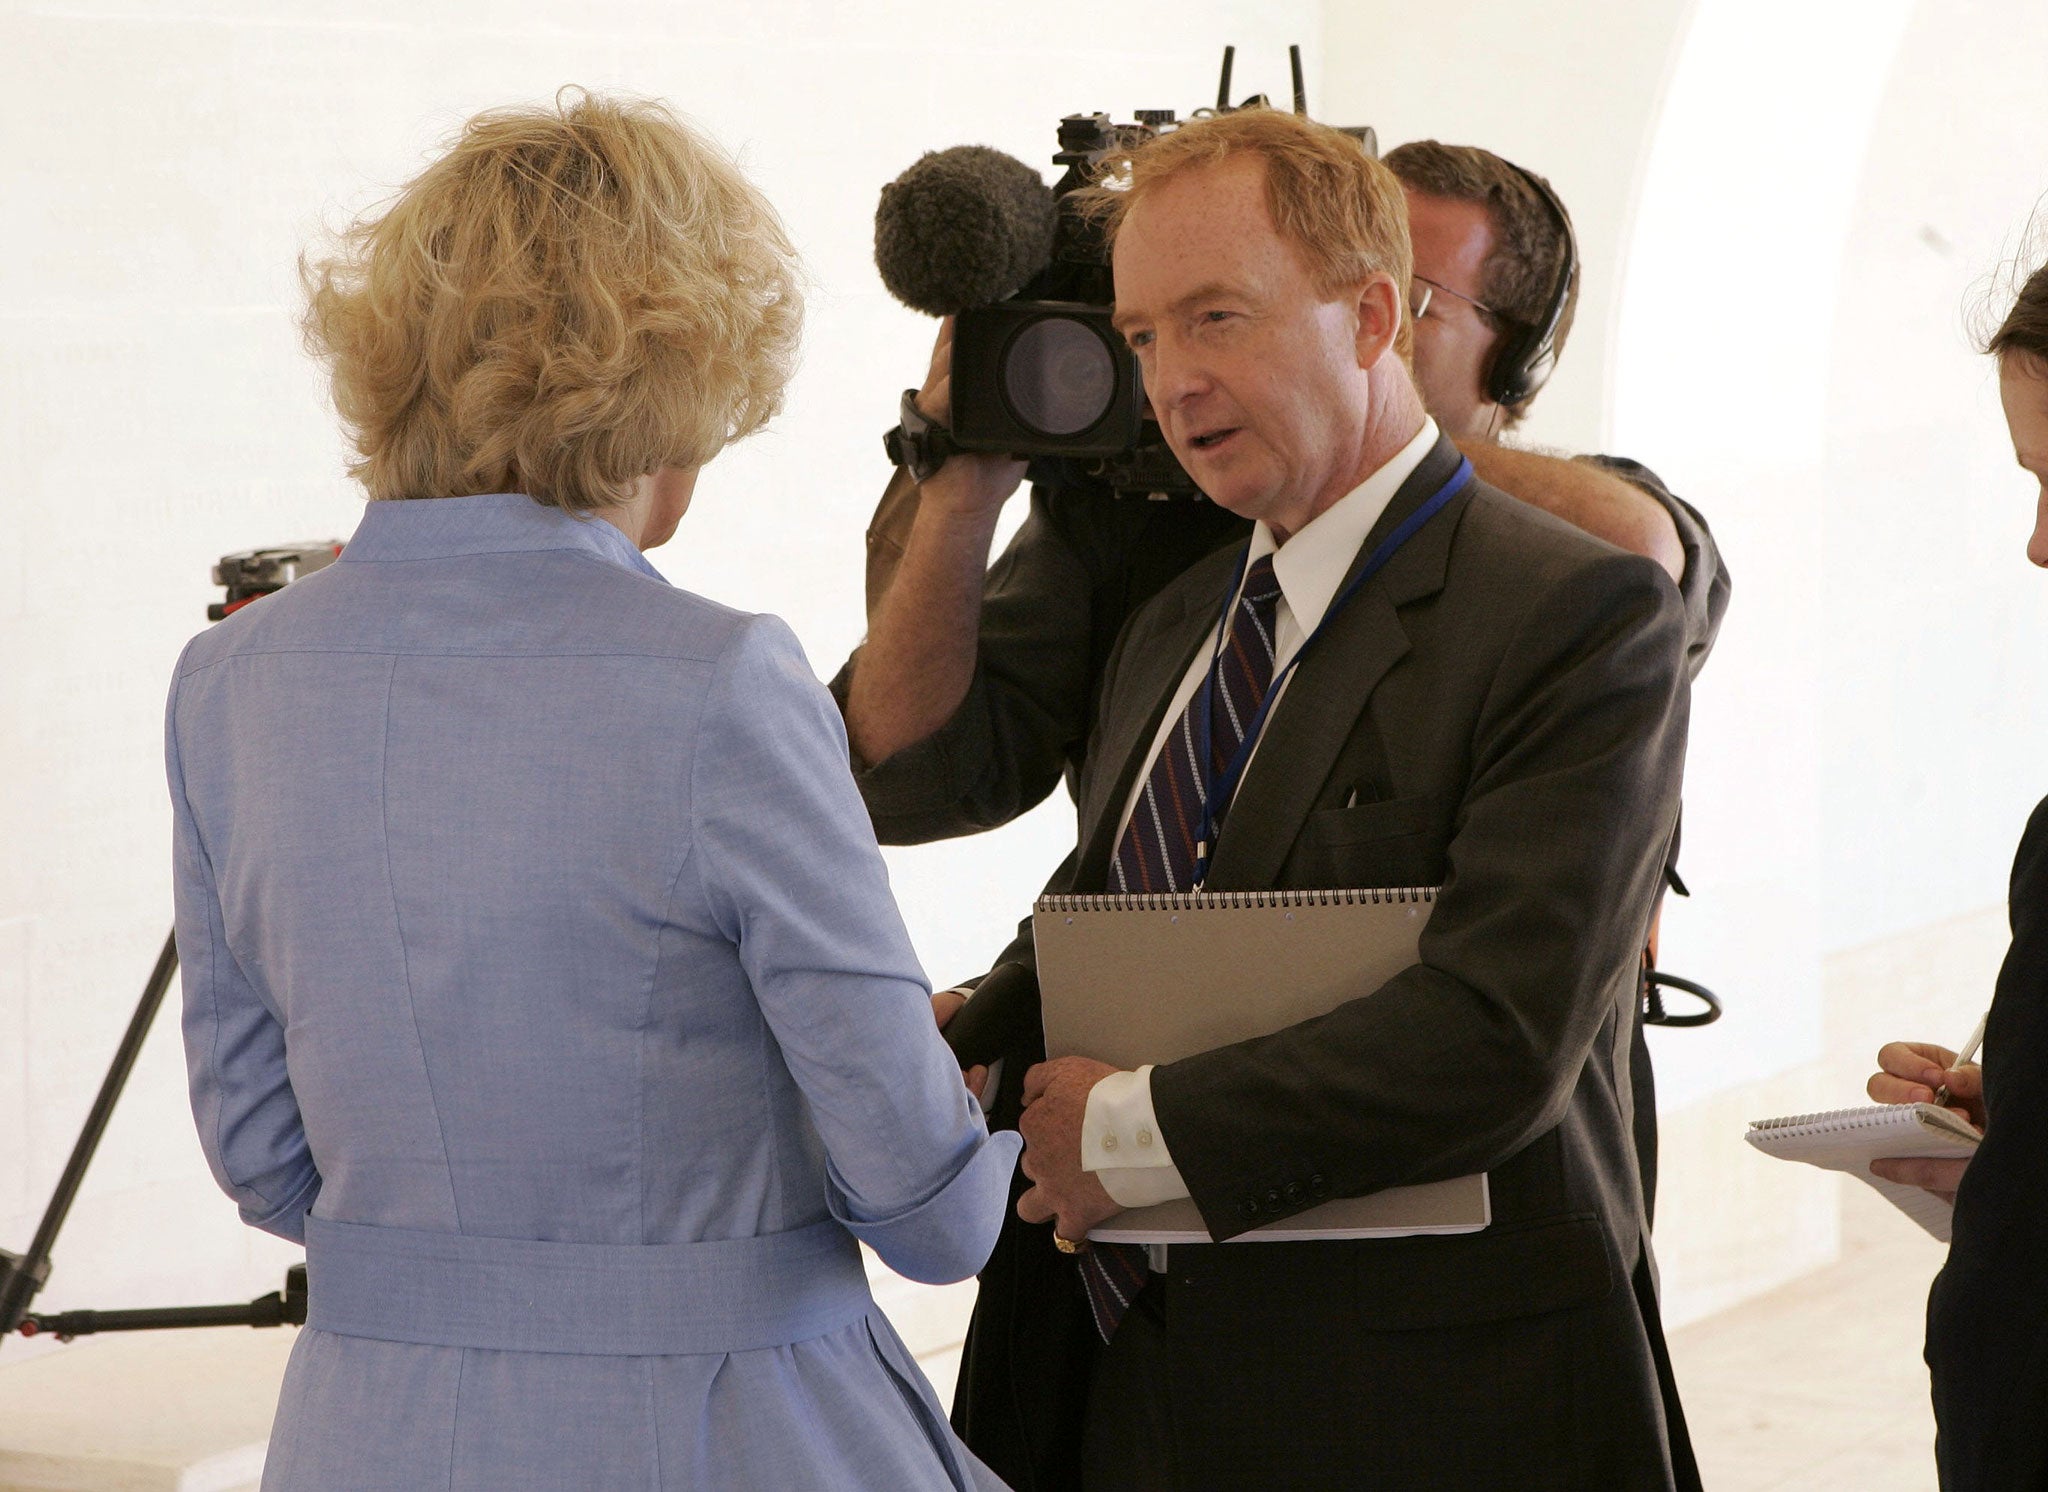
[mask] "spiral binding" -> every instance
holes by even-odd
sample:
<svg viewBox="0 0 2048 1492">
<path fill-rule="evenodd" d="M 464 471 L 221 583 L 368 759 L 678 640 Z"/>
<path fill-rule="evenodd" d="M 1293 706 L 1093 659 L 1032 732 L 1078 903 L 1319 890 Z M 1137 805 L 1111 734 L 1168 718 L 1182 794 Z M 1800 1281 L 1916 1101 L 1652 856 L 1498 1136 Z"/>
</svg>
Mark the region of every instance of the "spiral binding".
<svg viewBox="0 0 2048 1492">
<path fill-rule="evenodd" d="M 1757 1130 L 1773 1131 L 1797 1128 L 1810 1128 L 1817 1131 L 1847 1130 L 1882 1125 L 1898 1125 L 1901 1107 L 1895 1105 L 1867 1106 L 1824 1111 L 1750 1121 L 1750 1128 Z"/>
<path fill-rule="evenodd" d="M 1905 1127 L 1909 1119 L 1931 1124 L 1959 1138 L 1972 1138 L 1975 1128 L 1946 1110 L 1933 1105 L 1919 1103 L 1910 1105 L 1896 1104 L 1871 1105 L 1750 1121 L 1751 1132 L 1776 1134 L 1791 1130 L 1802 1130 L 1810 1134 L 1830 1134 L 1870 1128 Z"/>
<path fill-rule="evenodd" d="M 1034 910 L 1041 913 L 1066 913 L 1108 911 L 1244 910 L 1248 909 L 1434 903 L 1440 888 L 1430 887 L 1379 888 L 1314 890 L 1266 890 L 1227 892 L 1141 893 L 1109 895 L 1045 895 L 1035 901 Z"/>
</svg>

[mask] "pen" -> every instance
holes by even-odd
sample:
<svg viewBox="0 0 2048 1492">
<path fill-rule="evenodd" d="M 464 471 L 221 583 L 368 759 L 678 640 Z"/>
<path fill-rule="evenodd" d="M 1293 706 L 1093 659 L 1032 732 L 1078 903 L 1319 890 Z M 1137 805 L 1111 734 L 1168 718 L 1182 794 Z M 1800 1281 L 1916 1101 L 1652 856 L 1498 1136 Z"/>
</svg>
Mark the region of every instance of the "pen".
<svg viewBox="0 0 2048 1492">
<path fill-rule="evenodd" d="M 1950 1069 L 1958 1068 L 1973 1059 L 1980 1047 L 1988 1020 L 1988 1011 L 1980 1018 L 1963 1049 L 1959 1052 Z M 1948 1084 L 1944 1083 L 1936 1090 L 1933 1101 L 1936 1106 L 1947 1106 L 1950 1096 Z"/>
</svg>

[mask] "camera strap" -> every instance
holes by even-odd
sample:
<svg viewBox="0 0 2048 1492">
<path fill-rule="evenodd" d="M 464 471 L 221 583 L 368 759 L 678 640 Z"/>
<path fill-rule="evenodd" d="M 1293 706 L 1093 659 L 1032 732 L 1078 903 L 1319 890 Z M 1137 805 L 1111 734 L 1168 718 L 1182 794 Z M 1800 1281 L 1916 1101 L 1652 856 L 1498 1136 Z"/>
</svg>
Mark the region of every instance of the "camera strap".
<svg viewBox="0 0 2048 1492">
<path fill-rule="evenodd" d="M 917 389 L 905 389 L 899 407 L 899 424 L 884 434 L 885 451 L 892 463 L 908 470 L 914 481 L 920 484 L 930 479 L 960 447 L 954 441 L 949 428 L 930 419 L 916 406 Z"/>
</svg>

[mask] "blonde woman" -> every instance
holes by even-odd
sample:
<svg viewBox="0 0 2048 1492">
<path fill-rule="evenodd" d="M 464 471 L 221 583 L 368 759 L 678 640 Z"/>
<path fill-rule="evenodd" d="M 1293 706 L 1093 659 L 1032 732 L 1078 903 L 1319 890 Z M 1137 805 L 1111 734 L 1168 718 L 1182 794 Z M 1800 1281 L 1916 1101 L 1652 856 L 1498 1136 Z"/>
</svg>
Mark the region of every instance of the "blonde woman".
<svg viewBox="0 0 2048 1492">
<path fill-rule="evenodd" d="M 719 152 L 658 105 L 565 94 L 555 107 L 480 115 L 442 158 L 308 270 L 308 342 L 326 361 L 371 502 L 340 562 L 195 638 L 178 666 L 167 720 L 186 1039 L 198 1130 L 214 1171 L 251 1224 L 307 1244 L 311 1304 L 282 1390 L 265 1488 L 963 1488 L 993 1481 L 952 1436 L 918 1369 L 869 1298 L 855 1239 L 915 1279 L 957 1281 L 983 1263 L 1003 1214 L 1016 1139 L 991 1137 L 943 1047 L 849 770 L 838 716 L 785 625 L 670 588 L 639 553 L 674 532 L 703 463 L 777 410 L 800 322 L 794 259 L 774 212 Z"/>
</svg>

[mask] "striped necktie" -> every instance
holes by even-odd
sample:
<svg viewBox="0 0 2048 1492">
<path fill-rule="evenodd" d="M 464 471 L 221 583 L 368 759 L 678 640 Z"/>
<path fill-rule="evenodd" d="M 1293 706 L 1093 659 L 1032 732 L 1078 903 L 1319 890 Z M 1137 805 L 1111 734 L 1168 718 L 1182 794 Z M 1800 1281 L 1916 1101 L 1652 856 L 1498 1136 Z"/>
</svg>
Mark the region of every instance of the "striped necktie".
<svg viewBox="0 0 2048 1492">
<path fill-rule="evenodd" d="M 1277 605 L 1281 592 L 1269 554 L 1249 566 L 1207 701 L 1210 711 L 1207 760 L 1202 760 L 1200 718 L 1206 693 L 1198 688 L 1162 746 L 1119 843 L 1112 873 L 1117 891 L 1124 893 L 1182 892 L 1192 888 L 1203 810 L 1210 785 L 1234 759 L 1270 687 L 1275 667 Z M 1095 1244 L 1081 1258 L 1081 1270 L 1096 1328 L 1107 1343 L 1147 1277 L 1147 1250 L 1137 1245 Z"/>
<path fill-rule="evenodd" d="M 1223 648 L 1213 690 L 1206 691 L 1210 708 L 1208 761 L 1201 760 L 1200 714 L 1206 693 L 1198 688 L 1160 750 L 1118 846 L 1112 873 L 1119 893 L 1180 892 L 1192 887 L 1203 808 L 1210 784 L 1235 757 L 1271 683 L 1275 665 L 1275 616 L 1281 592 L 1269 554 L 1250 566 L 1233 612 L 1229 638 Z"/>
</svg>

